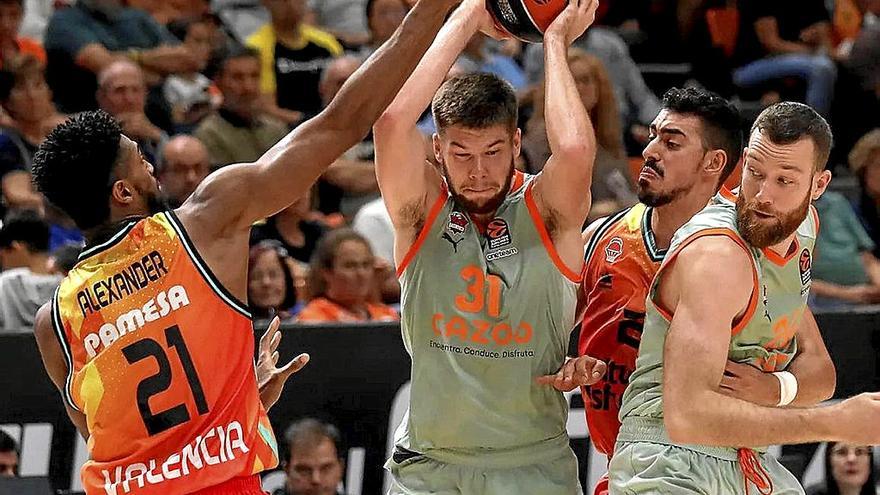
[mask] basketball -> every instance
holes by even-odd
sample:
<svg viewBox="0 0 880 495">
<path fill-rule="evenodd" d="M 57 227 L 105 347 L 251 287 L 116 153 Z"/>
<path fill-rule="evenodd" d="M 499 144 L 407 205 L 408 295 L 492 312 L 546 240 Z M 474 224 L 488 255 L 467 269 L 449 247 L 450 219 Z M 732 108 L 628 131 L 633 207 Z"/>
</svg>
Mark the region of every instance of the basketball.
<svg viewBox="0 0 880 495">
<path fill-rule="evenodd" d="M 523 41 L 535 43 L 542 42 L 544 32 L 556 17 L 568 5 L 568 0 L 487 0 L 487 5 L 489 10 L 499 27 L 513 36 Z"/>
</svg>

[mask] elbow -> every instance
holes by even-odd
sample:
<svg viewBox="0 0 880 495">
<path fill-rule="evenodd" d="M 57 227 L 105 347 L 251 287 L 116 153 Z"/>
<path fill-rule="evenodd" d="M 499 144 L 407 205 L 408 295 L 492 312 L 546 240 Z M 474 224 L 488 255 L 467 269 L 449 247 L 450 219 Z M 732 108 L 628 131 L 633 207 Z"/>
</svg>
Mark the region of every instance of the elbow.
<svg viewBox="0 0 880 495">
<path fill-rule="evenodd" d="M 555 147 L 553 154 L 556 160 L 566 163 L 580 163 L 584 172 L 589 172 L 592 177 L 592 167 L 595 157 L 595 147 L 590 145 L 586 140 L 573 140 L 570 142 L 564 142 Z"/>
<path fill-rule="evenodd" d="M 380 116 L 373 125 L 373 130 L 374 134 L 385 135 L 396 131 L 404 127 L 404 118 L 399 111 L 389 106 Z"/>
<path fill-rule="evenodd" d="M 700 435 L 702 429 L 698 423 L 699 413 L 692 408 L 688 408 L 685 403 L 664 400 L 664 424 L 671 441 L 677 444 L 700 444 L 703 440 Z"/>
</svg>

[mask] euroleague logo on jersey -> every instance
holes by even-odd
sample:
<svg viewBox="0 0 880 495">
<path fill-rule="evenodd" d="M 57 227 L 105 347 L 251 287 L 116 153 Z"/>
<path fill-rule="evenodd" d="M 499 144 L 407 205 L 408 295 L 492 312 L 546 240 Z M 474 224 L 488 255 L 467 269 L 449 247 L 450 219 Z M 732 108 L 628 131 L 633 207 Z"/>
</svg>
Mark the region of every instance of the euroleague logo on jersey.
<svg viewBox="0 0 880 495">
<path fill-rule="evenodd" d="M 506 221 L 500 218 L 495 218 L 486 226 L 486 236 L 489 241 L 489 249 L 495 249 L 511 244 L 511 237 L 509 227 Z"/>
<path fill-rule="evenodd" d="M 808 249 L 804 249 L 801 254 L 799 260 L 799 268 L 802 285 L 806 285 L 810 282 L 811 278 L 811 255 Z"/>
<path fill-rule="evenodd" d="M 605 250 L 606 261 L 609 263 L 614 263 L 623 253 L 623 243 L 622 239 L 618 237 L 613 237 L 606 246 L 604 252 Z"/>
</svg>

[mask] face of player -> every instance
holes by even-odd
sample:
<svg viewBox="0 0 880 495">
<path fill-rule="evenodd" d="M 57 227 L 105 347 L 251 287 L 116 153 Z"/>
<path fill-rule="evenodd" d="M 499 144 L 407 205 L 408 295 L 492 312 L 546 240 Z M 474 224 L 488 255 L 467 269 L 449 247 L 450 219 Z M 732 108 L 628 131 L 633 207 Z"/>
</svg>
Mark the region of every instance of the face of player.
<svg viewBox="0 0 880 495">
<path fill-rule="evenodd" d="M 341 304 L 351 306 L 364 303 L 369 296 L 374 282 L 374 258 L 369 246 L 358 240 L 351 239 L 341 242 L 337 247 L 334 256 L 332 266 L 324 271 L 324 275 L 328 297 Z"/>
<path fill-rule="evenodd" d="M 740 233 L 747 242 L 756 247 L 761 248 L 777 245 L 790 237 L 807 216 L 811 201 L 818 198 L 824 191 L 832 175 L 828 171 L 816 172 L 816 149 L 811 139 L 804 138 L 787 145 L 780 145 L 772 142 L 759 130 L 752 133 L 744 157 L 742 186 L 737 200 L 737 225 Z"/>
<path fill-rule="evenodd" d="M 341 481 L 343 472 L 343 465 L 337 454 L 335 446 L 331 440 L 325 439 L 312 448 L 295 447 L 291 453 L 291 460 L 287 468 L 288 480 L 288 491 L 293 495 L 335 495 L 337 487 Z"/>
<path fill-rule="evenodd" d="M 279 309 L 285 298 L 285 286 L 284 269 L 277 253 L 273 250 L 267 250 L 258 256 L 248 274 L 248 287 L 249 301 L 254 307 L 267 309 L 272 308 Z"/>
<path fill-rule="evenodd" d="M 135 142 L 122 135 L 120 143 L 121 151 L 124 157 L 120 169 L 120 179 L 124 180 L 127 186 L 125 194 L 129 195 L 131 200 L 129 206 L 132 214 L 152 215 L 166 209 L 167 203 L 159 188 L 159 184 L 154 174 L 154 167 L 143 157 Z"/>
<path fill-rule="evenodd" d="M 14 477 L 17 475 L 18 465 L 18 454 L 14 451 L 7 452 L 0 452 L 0 477 Z"/>
<path fill-rule="evenodd" d="M 845 489 L 859 489 L 868 481 L 870 473 L 870 447 L 866 446 L 858 446 L 841 443 L 837 443 L 833 447 L 829 446 L 832 449 L 830 457 L 830 461 L 833 478 L 841 489 L 841 493 Z"/>
<path fill-rule="evenodd" d="M 494 213 L 504 200 L 508 194 L 514 171 L 514 160 L 520 154 L 521 134 L 519 129 L 511 133 L 508 127 L 500 124 L 486 128 L 474 129 L 452 126 L 435 135 L 433 139 L 435 156 L 440 163 L 450 191 L 456 202 L 469 212 L 480 215 Z"/>
<path fill-rule="evenodd" d="M 697 182 L 708 153 L 702 142 L 702 124 L 699 118 L 695 116 L 677 113 L 664 109 L 658 115 L 651 124 L 649 142 L 643 152 L 644 164 L 638 177 L 637 192 L 640 202 L 653 207 L 663 206 L 689 193 Z"/>
</svg>

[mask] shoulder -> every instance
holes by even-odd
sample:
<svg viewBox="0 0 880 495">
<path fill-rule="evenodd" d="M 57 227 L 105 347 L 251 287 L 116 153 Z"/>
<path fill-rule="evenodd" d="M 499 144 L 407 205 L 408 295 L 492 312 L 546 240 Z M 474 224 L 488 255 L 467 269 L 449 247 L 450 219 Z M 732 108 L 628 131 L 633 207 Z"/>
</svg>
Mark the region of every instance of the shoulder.
<svg viewBox="0 0 880 495">
<path fill-rule="evenodd" d="M 309 301 L 303 309 L 297 314 L 297 321 L 304 322 L 311 322 L 315 323 L 333 321 L 336 319 L 333 313 L 331 303 L 322 297 L 318 297 Z"/>
<path fill-rule="evenodd" d="M 275 34 L 271 24 L 267 23 L 258 29 L 252 34 L 246 38 L 246 45 L 262 51 L 272 48 L 275 38 Z"/>
<path fill-rule="evenodd" d="M 335 36 L 319 28 L 309 25 L 302 25 L 302 34 L 304 38 L 329 51 L 334 55 L 342 54 L 342 48 Z"/>
</svg>

